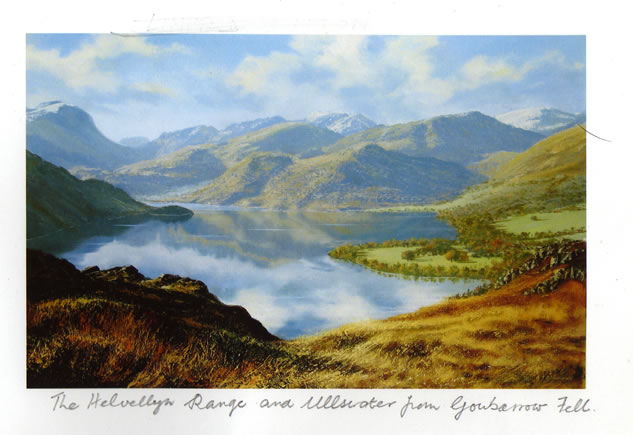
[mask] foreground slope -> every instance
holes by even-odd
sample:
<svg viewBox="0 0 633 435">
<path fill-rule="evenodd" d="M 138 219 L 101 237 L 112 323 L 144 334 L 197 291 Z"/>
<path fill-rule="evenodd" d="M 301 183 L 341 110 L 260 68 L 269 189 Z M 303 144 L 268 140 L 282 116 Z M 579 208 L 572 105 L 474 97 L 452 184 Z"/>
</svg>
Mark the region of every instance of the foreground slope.
<svg viewBox="0 0 633 435">
<path fill-rule="evenodd" d="M 209 291 L 203 282 L 172 275 L 163 275 L 154 279 L 146 278 L 131 266 L 103 270 L 93 267 L 80 272 L 70 263 L 39 251 L 27 250 L 27 314 L 28 318 L 27 361 L 27 383 L 29 387 L 159 387 L 237 385 L 241 373 L 251 369 L 249 362 L 262 361 L 262 356 L 276 355 L 283 356 L 283 351 L 266 344 L 277 339 L 242 307 L 224 305 Z M 240 381 L 246 385 L 255 379 L 245 378 Z"/>
<path fill-rule="evenodd" d="M 80 181 L 63 168 L 51 164 L 27 150 L 27 238 L 37 237 L 61 229 L 79 225 L 92 221 L 142 214 L 191 215 L 190 211 L 181 207 L 154 208 L 134 200 L 127 193 L 105 182 L 97 180 Z"/>
</svg>

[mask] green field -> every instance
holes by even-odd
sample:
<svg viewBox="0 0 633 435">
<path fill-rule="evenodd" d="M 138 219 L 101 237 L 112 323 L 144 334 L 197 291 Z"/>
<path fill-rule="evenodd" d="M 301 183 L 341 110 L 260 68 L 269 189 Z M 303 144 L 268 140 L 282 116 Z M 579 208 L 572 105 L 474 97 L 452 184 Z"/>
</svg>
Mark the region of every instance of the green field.
<svg viewBox="0 0 633 435">
<path fill-rule="evenodd" d="M 471 257 L 469 261 L 465 262 L 449 261 L 442 255 L 428 255 L 420 256 L 411 261 L 402 259 L 401 255 L 403 251 L 407 250 L 416 249 L 409 247 L 389 247 L 387 248 L 371 248 L 366 250 L 366 258 L 369 260 L 375 260 L 389 265 L 398 263 L 405 264 L 416 263 L 420 265 L 442 266 L 448 268 L 452 266 L 463 267 L 468 267 L 472 269 L 478 269 L 491 265 L 493 261 L 500 261 L 500 258 L 495 258 L 483 257 L 475 258 Z M 460 246 L 454 246 L 458 249 L 464 249 Z"/>
<path fill-rule="evenodd" d="M 525 232 L 533 235 L 540 232 L 551 232 L 556 233 L 573 231 L 573 229 L 577 229 L 572 238 L 584 238 L 586 223 L 586 209 L 581 210 L 568 210 L 556 212 L 542 213 L 535 213 L 518 216 L 513 216 L 497 223 L 498 228 L 509 233 L 518 234 Z"/>
</svg>

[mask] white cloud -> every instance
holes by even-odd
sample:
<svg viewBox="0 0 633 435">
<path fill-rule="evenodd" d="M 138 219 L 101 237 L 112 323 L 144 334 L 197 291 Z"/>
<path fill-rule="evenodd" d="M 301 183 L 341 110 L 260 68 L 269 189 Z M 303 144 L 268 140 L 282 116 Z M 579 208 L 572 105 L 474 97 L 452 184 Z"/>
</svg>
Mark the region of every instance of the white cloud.
<svg viewBox="0 0 633 435">
<path fill-rule="evenodd" d="M 474 57 L 462 66 L 456 85 L 456 89 L 475 89 L 490 83 L 504 81 L 517 81 L 522 80 L 526 73 L 535 68 L 532 64 L 526 63 L 519 68 L 514 67 L 502 59 L 490 59 L 489 57 L 480 55 Z"/>
<path fill-rule="evenodd" d="M 149 82 L 139 82 L 132 85 L 131 84 L 131 88 L 137 91 L 151 94 L 167 96 L 176 96 L 178 92 L 164 85 L 159 83 Z"/>
<path fill-rule="evenodd" d="M 93 89 L 103 92 L 115 92 L 120 85 L 120 80 L 113 71 L 106 71 L 99 68 L 98 61 L 105 59 L 115 58 L 123 54 L 134 54 L 146 57 L 150 57 L 172 52 L 188 53 L 188 49 L 180 44 L 173 44 L 167 47 L 160 47 L 147 43 L 146 38 L 138 37 L 123 37 L 112 35 L 100 35 L 92 42 L 85 44 L 63 57 L 57 49 L 43 50 L 27 43 L 26 56 L 27 70 L 36 70 L 45 71 L 64 82 L 68 86 L 76 90 L 87 88 Z"/>
</svg>

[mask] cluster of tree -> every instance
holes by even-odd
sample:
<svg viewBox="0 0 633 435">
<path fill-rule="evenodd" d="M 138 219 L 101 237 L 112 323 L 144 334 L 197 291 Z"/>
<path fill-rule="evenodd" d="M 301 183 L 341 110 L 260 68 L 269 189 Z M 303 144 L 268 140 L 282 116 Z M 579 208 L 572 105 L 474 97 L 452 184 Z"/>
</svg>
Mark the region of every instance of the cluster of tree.
<svg viewBox="0 0 633 435">
<path fill-rule="evenodd" d="M 358 256 L 355 262 L 375 270 L 385 272 L 424 277 L 451 277 L 481 279 L 490 279 L 493 268 L 489 267 L 472 268 L 468 267 L 459 267 L 455 265 L 448 267 L 440 265 L 427 265 L 415 263 L 396 263 L 388 264 L 374 259 L 360 258 Z"/>
</svg>

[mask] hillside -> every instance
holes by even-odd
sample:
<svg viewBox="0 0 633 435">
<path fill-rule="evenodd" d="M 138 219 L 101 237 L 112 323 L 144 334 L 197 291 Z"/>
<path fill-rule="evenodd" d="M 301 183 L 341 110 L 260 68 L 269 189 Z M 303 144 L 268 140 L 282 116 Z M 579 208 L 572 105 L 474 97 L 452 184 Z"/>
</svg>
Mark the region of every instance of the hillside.
<svg viewBox="0 0 633 435">
<path fill-rule="evenodd" d="M 520 129 L 504 124 L 493 118 L 478 112 L 469 112 L 464 114 L 440 116 L 425 120 L 390 126 L 375 127 L 341 139 L 334 145 L 324 148 L 324 153 L 344 149 L 359 149 L 368 144 L 374 143 L 388 150 L 396 150 L 411 156 L 430 157 L 467 165 L 475 163 L 485 158 L 488 154 L 500 151 L 522 152 L 543 138 L 540 134 Z"/>
<path fill-rule="evenodd" d="M 216 158 L 210 146 L 193 146 L 184 148 L 169 154 L 153 159 L 130 164 L 111 171 L 96 171 L 84 168 L 75 168 L 71 173 L 82 179 L 98 178 L 123 189 L 136 198 L 150 198 L 154 196 L 160 196 L 171 195 L 197 189 L 201 186 L 209 183 L 224 172 L 226 168 L 220 160 Z"/>
<path fill-rule="evenodd" d="M 146 153 L 147 158 L 156 158 L 174 152 L 191 145 L 198 145 L 211 143 L 219 139 L 219 131 L 212 126 L 201 125 L 175 131 L 162 133 L 158 138 L 145 144 L 141 149 Z"/>
<path fill-rule="evenodd" d="M 259 195 L 270 180 L 278 175 L 294 162 L 289 155 L 260 152 L 254 152 L 215 180 L 211 184 L 196 192 L 186 196 L 186 201 L 197 202 L 202 202 L 214 204 L 234 204 L 245 198 L 253 198 Z"/>
<path fill-rule="evenodd" d="M 90 115 L 78 107 L 65 104 L 57 101 L 40 104 L 36 109 L 27 109 L 26 143 L 28 150 L 55 164 L 69 169 L 79 165 L 92 168 L 111 169 L 143 159 L 143 154 L 140 150 L 123 146 L 108 139 L 99 131 Z"/>
<path fill-rule="evenodd" d="M 507 163 L 519 154 L 518 152 L 500 151 L 498 152 L 489 154 L 481 161 L 468 165 L 468 168 L 473 170 L 489 178 L 493 177 L 499 169 L 502 166 Z"/>
<path fill-rule="evenodd" d="M 297 122 L 286 122 L 267 127 L 232 139 L 225 143 L 218 146 L 216 156 L 220 158 L 226 166 L 230 167 L 242 160 L 249 154 L 257 151 L 283 153 L 303 157 L 307 157 L 322 154 L 321 150 L 324 146 L 332 144 L 339 140 L 342 136 L 325 128 L 317 127 L 309 124 Z"/>
<path fill-rule="evenodd" d="M 339 153 L 292 161 L 288 156 L 259 154 L 254 158 L 248 158 L 204 189 L 179 199 L 189 201 L 208 203 L 230 203 L 285 208 L 365 208 L 376 205 L 423 202 L 452 196 L 481 179 L 458 164 L 430 158 L 412 157 L 394 151 L 387 151 L 376 145 L 369 145 L 357 151 Z"/>
<path fill-rule="evenodd" d="M 586 132 L 577 126 L 570 129 L 560 132 L 545 139 L 498 168 L 493 178 L 485 183 L 468 188 L 461 196 L 452 201 L 432 206 L 434 210 L 468 213 L 477 208 L 483 208 L 498 217 L 516 214 L 553 211 L 561 208 L 586 203 Z"/>
<path fill-rule="evenodd" d="M 180 207 L 171 207 L 157 208 L 148 206 L 133 199 L 122 190 L 100 180 L 90 180 L 82 181 L 73 176 L 64 168 L 58 167 L 27 151 L 27 190 L 27 239 L 44 235 L 58 230 L 83 224 L 91 221 L 109 219 L 125 216 L 146 214 L 160 215 L 186 214 L 191 215 L 191 211 Z"/>
</svg>

